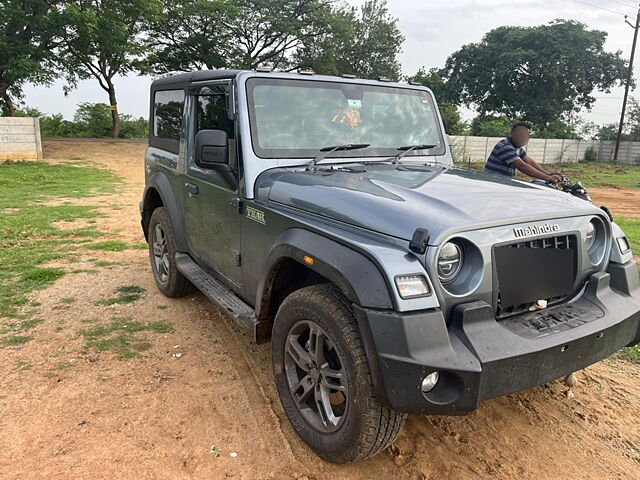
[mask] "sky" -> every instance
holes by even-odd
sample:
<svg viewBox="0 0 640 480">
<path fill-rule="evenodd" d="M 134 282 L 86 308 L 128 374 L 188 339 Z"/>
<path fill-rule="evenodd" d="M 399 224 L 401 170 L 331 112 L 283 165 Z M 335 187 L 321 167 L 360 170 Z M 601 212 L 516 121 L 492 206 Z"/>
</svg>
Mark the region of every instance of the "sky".
<svg viewBox="0 0 640 480">
<path fill-rule="evenodd" d="M 622 51 L 624 58 L 629 59 L 634 30 L 623 21 L 625 13 L 633 24 L 637 12 L 634 0 L 448 0 L 444 1 L 422 0 L 388 0 L 390 13 L 399 19 L 399 27 L 406 38 L 400 58 L 403 74 L 412 75 L 422 66 L 429 68 L 443 66 L 447 57 L 465 44 L 480 41 L 484 34 L 494 28 L 505 25 L 522 26 L 540 25 L 556 19 L 574 19 L 587 24 L 589 28 L 603 30 L 609 34 L 604 48 L 609 51 Z M 100 88 L 95 80 L 87 80 L 79 83 L 78 88 L 65 96 L 63 92 L 63 82 L 59 81 L 48 87 L 28 85 L 24 88 L 26 104 L 47 113 L 61 113 L 70 120 L 79 102 L 108 102 L 107 94 Z M 120 113 L 146 117 L 148 113 L 148 88 L 153 78 L 133 75 L 126 77 L 115 78 Z M 618 123 L 624 91 L 623 88 L 615 88 L 610 94 L 596 93 L 597 100 L 592 111 L 580 114 L 585 120 L 601 124 Z M 463 116 L 468 119 L 474 115 L 472 111 L 463 108 Z M 365 0 L 346 0 L 353 5 L 359 6 Z M 638 78 L 640 66 L 638 60 L 634 68 L 634 75 Z"/>
</svg>

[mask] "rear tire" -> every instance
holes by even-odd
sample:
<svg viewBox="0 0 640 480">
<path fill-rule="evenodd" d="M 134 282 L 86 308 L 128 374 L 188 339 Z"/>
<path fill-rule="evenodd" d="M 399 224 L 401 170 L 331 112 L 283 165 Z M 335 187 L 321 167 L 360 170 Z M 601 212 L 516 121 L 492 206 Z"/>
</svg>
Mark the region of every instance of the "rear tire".
<svg viewBox="0 0 640 480">
<path fill-rule="evenodd" d="M 325 460 L 335 463 L 350 463 L 366 459 L 387 448 L 402 430 L 406 416 L 381 404 L 376 398 L 360 332 L 349 301 L 332 284 L 321 284 L 303 288 L 292 293 L 284 300 L 276 315 L 272 337 L 272 358 L 276 385 L 284 410 L 294 429 L 307 445 Z"/>
<path fill-rule="evenodd" d="M 193 292 L 195 288 L 192 283 L 178 271 L 175 260 L 176 246 L 174 237 L 169 217 L 164 207 L 158 207 L 153 211 L 149 223 L 148 237 L 149 245 L 149 256 L 154 279 L 158 288 L 165 296 L 173 298 L 182 297 Z"/>
</svg>

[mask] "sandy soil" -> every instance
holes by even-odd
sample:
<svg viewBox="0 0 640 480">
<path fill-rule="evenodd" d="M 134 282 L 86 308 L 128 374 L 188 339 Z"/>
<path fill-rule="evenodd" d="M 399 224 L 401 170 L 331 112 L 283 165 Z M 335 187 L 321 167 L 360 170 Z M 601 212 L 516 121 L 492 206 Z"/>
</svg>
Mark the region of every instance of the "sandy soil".
<svg viewBox="0 0 640 480">
<path fill-rule="evenodd" d="M 411 416 L 393 448 L 357 465 L 337 466 L 320 461 L 294 434 L 280 406 L 271 378 L 269 345 L 256 346 L 200 294 L 172 301 L 155 290 L 145 250 L 126 250 L 122 252 L 88 252 L 74 261 L 73 268 L 93 269 L 92 257 L 118 263 L 94 273 L 66 275 L 46 290 L 32 294 L 45 321 L 32 331 L 35 338 L 20 348 L 0 349 L 0 479 L 79 479 L 83 478 L 136 479 L 392 479 L 640 479 L 640 367 L 620 360 L 607 360 L 578 373 L 579 383 L 570 396 L 561 381 L 484 403 L 479 410 L 466 417 Z M 111 197 L 81 200 L 89 204 L 101 204 L 109 217 L 100 224 L 126 242 L 142 242 L 137 205 L 141 192 L 143 144 L 55 142 L 44 142 L 46 161 L 55 162 L 78 156 L 98 163 L 125 177 L 128 185 Z M 107 319 L 116 315 L 141 321 L 164 320 L 174 327 L 172 334 L 148 334 L 152 347 L 143 358 L 120 361 L 111 353 L 86 350 L 76 332 L 88 326 L 81 320 L 91 318 Z M 95 301 L 109 296 L 118 285 L 137 284 L 147 289 L 142 299 L 130 305 L 96 306 Z M 60 304 L 63 297 L 77 297 L 73 304 Z M 214 444 L 221 451 L 218 455 L 209 452 Z M 598 192 L 595 198 L 604 198 L 607 192 Z M 619 205 L 607 199 L 612 209 Z"/>
<path fill-rule="evenodd" d="M 588 191 L 596 205 L 603 205 L 608 207 L 613 215 L 628 218 L 640 218 L 640 190 L 622 189 L 601 189 L 589 188 Z"/>
</svg>

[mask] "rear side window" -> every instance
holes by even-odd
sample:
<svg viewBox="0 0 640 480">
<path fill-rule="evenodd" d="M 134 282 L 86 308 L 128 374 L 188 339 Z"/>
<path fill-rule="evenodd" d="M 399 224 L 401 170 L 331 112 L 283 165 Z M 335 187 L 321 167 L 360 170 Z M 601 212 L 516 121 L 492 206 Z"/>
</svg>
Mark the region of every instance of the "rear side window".
<svg viewBox="0 0 640 480">
<path fill-rule="evenodd" d="M 183 90 L 167 90 L 165 91 L 156 91 L 154 98 L 154 113 L 153 132 L 155 137 L 167 140 L 179 140 L 180 136 L 185 95 Z"/>
</svg>

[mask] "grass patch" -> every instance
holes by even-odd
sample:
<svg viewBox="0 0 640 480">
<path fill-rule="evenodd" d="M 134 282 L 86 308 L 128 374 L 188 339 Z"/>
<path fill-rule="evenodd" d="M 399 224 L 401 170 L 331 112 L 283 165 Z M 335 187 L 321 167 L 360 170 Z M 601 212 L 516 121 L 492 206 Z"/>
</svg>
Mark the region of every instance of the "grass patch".
<svg viewBox="0 0 640 480">
<path fill-rule="evenodd" d="M 142 287 L 134 285 L 124 285 L 116 288 L 116 292 L 127 294 L 140 294 L 145 292 L 146 290 Z"/>
<path fill-rule="evenodd" d="M 640 166 L 630 165 L 618 165 L 609 163 L 589 162 L 583 163 L 568 163 L 544 164 L 545 170 L 557 170 L 562 172 L 574 181 L 580 181 L 584 184 L 586 188 L 607 188 L 614 187 L 634 189 L 640 189 Z M 470 163 L 462 162 L 455 165 L 462 168 L 469 168 L 477 170 L 483 170 L 485 162 Z M 529 180 L 531 179 L 518 173 L 518 178 Z"/>
<path fill-rule="evenodd" d="M 67 361 L 68 362 L 63 362 L 55 366 L 55 369 L 58 370 L 66 370 L 72 367 L 73 365 L 73 364 Z"/>
<path fill-rule="evenodd" d="M 11 346 L 17 346 L 25 344 L 33 338 L 32 336 L 17 335 L 13 335 L 0 339 L 0 345 L 4 347 Z"/>
<path fill-rule="evenodd" d="M 80 206 L 67 203 L 48 205 L 37 203 L 57 198 L 79 198 L 115 192 L 116 187 L 123 182 L 108 171 L 92 167 L 80 167 L 67 164 L 51 165 L 41 162 L 5 162 L 0 164 L 0 317 L 18 317 L 18 308 L 29 303 L 26 295 L 35 290 L 44 288 L 65 274 L 64 269 L 40 266 L 46 262 L 70 257 L 79 244 L 86 241 L 86 237 L 100 233 L 93 227 L 65 230 L 54 226 L 60 222 L 71 222 L 78 219 L 91 219 L 101 215 L 94 206 Z"/>
<path fill-rule="evenodd" d="M 93 262 L 96 267 L 108 267 L 118 265 L 120 264 L 118 262 L 114 262 L 101 260 L 97 260 Z"/>
<path fill-rule="evenodd" d="M 124 318 L 114 317 L 109 324 L 96 325 L 88 329 L 79 332 L 81 336 L 85 338 L 85 346 L 99 352 L 110 351 L 116 354 L 118 359 L 127 359 L 141 356 L 141 352 L 148 350 L 151 346 L 147 339 L 134 334 L 142 332 L 168 333 L 172 331 L 171 326 L 165 322 L 151 322 L 145 323 L 132 320 L 129 318 Z"/>
<path fill-rule="evenodd" d="M 61 304 L 71 304 L 77 301 L 76 297 L 64 297 L 59 300 L 60 305 Z"/>
<path fill-rule="evenodd" d="M 130 246 L 125 242 L 117 240 L 109 240 L 107 241 L 97 242 L 85 245 L 84 248 L 95 250 L 110 251 L 114 252 L 118 251 L 122 251 L 128 248 Z"/>
<path fill-rule="evenodd" d="M 33 328 L 44 321 L 43 319 L 29 319 L 19 322 L 5 323 L 0 329 L 0 334 L 5 334 L 11 332 L 16 333 L 20 333 L 25 332 Z"/>
<path fill-rule="evenodd" d="M 156 308 L 160 310 L 164 310 L 167 309 L 167 305 L 159 304 L 160 305 L 156 305 Z"/>
<path fill-rule="evenodd" d="M 123 251 L 129 249 L 147 249 L 148 247 L 147 243 L 137 243 L 129 244 L 125 242 L 117 240 L 109 240 L 105 241 L 97 242 L 87 244 L 83 247 L 91 250 L 106 251 L 116 252 Z"/>
<path fill-rule="evenodd" d="M 131 303 L 140 299 L 145 291 L 145 289 L 141 287 L 134 285 L 125 285 L 117 287 L 114 291 L 115 294 L 121 294 L 114 297 L 97 301 L 95 304 L 97 305 L 106 306 L 116 304 L 120 304 Z"/>
<path fill-rule="evenodd" d="M 616 218 L 615 221 L 622 229 L 625 233 L 630 243 L 630 245 L 634 254 L 639 255 L 640 253 L 640 220 L 634 219 L 620 218 Z"/>
<path fill-rule="evenodd" d="M 629 165 L 619 165 L 608 163 L 602 163 L 594 162 L 592 163 L 566 163 L 553 165 L 549 165 L 549 169 L 556 169 L 563 172 L 570 178 L 575 181 L 580 180 L 587 187 L 602 188 L 614 186 L 622 188 L 640 189 L 640 167 Z"/>
<path fill-rule="evenodd" d="M 78 198 L 87 197 L 104 193 L 115 193 L 117 187 L 123 183 L 121 179 L 113 175 L 107 170 L 86 166 L 81 167 L 65 164 L 52 165 L 42 162 L 6 162 L 0 165 L 0 192 L 8 192 L 0 197 L 0 209 L 9 208 L 22 208 L 26 204 L 47 200 L 53 197 Z"/>
<path fill-rule="evenodd" d="M 92 274 L 96 274 L 100 273 L 99 270 L 91 269 L 75 269 L 70 272 L 70 273 L 75 274 L 85 273 Z"/>
<path fill-rule="evenodd" d="M 107 299 L 105 299 L 95 302 L 95 305 L 102 306 L 107 306 L 117 304 L 123 304 L 132 303 L 140 299 L 142 295 L 136 294 L 129 294 L 125 295 L 121 295 Z"/>
<path fill-rule="evenodd" d="M 16 371 L 22 371 L 30 369 L 32 366 L 32 364 L 26 361 L 22 360 L 16 360 L 15 364 L 16 366 Z"/>
<path fill-rule="evenodd" d="M 631 362 L 636 364 L 640 364 L 640 344 L 632 347 L 628 347 L 615 354 L 615 358 L 620 358 Z"/>
</svg>

